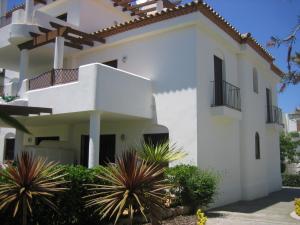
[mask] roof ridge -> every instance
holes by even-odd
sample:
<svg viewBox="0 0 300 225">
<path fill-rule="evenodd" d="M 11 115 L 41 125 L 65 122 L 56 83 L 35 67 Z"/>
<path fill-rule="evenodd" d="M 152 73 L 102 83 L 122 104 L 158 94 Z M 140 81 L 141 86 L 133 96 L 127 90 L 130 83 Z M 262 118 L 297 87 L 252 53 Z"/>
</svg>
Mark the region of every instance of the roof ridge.
<svg viewBox="0 0 300 225">
<path fill-rule="evenodd" d="M 139 23 L 141 23 L 144 21 L 164 16 L 164 15 L 172 13 L 183 10 L 187 11 L 186 13 L 182 13 L 174 16 L 170 16 L 170 18 L 187 14 L 198 10 L 207 17 L 212 20 L 211 16 L 215 16 L 215 21 L 211 21 L 218 25 L 218 21 L 222 23 L 227 27 L 223 27 L 223 30 L 230 29 L 230 31 L 224 31 L 227 33 L 234 39 L 240 43 L 252 43 L 252 47 L 257 48 L 255 49 L 260 50 L 264 53 L 263 54 L 259 54 L 269 62 L 271 62 L 274 60 L 272 56 L 256 39 L 252 37 L 250 33 L 246 33 L 249 34 L 245 36 L 239 32 L 236 28 L 217 12 L 208 4 L 201 0 L 197 1 L 192 1 L 182 5 L 178 5 L 172 8 L 167 8 L 159 12 L 152 14 L 133 19 L 123 22 L 117 24 L 109 27 L 104 28 L 92 33 L 94 35 L 99 35 L 103 37 L 114 35 L 114 34 L 136 28 L 153 23 L 151 22 L 140 26 L 129 28 L 128 26 Z M 231 35 L 228 33 L 232 32 L 235 34 Z M 186 10 L 190 8 L 190 11 Z M 127 27 L 129 29 L 123 29 Z M 210 13 L 212 15 L 207 15 Z M 160 21 L 153 21 L 158 22 Z"/>
</svg>

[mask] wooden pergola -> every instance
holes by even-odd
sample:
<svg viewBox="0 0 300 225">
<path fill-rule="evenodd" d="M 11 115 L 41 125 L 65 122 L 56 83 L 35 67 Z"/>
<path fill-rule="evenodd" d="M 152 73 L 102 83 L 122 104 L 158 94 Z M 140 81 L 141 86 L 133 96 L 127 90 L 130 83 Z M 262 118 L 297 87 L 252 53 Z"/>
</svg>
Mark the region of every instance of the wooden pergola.
<svg viewBox="0 0 300 225">
<path fill-rule="evenodd" d="M 148 13 L 150 13 L 156 11 L 157 9 L 156 4 L 160 1 L 158 0 L 150 0 L 143 3 L 137 3 L 137 0 L 112 0 L 114 4 L 115 7 L 121 6 L 123 9 L 123 11 L 130 11 L 132 16 L 144 16 Z M 176 6 L 176 4 L 174 4 L 168 0 L 162 0 L 164 8 L 172 8 Z"/>
<path fill-rule="evenodd" d="M 50 108 L 34 107 L 24 106 L 8 105 L 4 104 L 0 104 L 0 111 L 8 115 L 13 116 L 28 116 L 31 114 L 35 114 L 40 115 L 41 113 L 45 113 L 52 114 L 52 109 Z"/>
<path fill-rule="evenodd" d="M 105 43 L 105 39 L 92 34 L 90 34 L 77 30 L 73 28 L 52 22 L 50 22 L 52 29 L 40 27 L 39 28 L 40 33 L 29 32 L 32 38 L 33 39 L 19 45 L 18 46 L 20 50 L 26 49 L 30 50 L 47 44 L 55 42 L 56 37 L 64 37 L 66 41 L 64 42 L 65 46 L 81 50 L 83 49 L 83 45 L 89 46 L 93 47 L 95 42 Z"/>
</svg>

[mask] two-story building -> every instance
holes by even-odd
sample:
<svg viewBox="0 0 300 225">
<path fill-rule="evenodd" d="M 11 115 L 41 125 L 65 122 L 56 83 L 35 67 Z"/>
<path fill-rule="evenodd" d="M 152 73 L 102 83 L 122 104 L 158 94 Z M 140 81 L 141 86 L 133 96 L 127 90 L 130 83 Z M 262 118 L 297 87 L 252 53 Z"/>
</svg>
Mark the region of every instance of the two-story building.
<svg viewBox="0 0 300 225">
<path fill-rule="evenodd" d="M 33 134 L 28 135 L 10 128 L 1 128 L 0 160 L 11 159 L 18 153 L 25 150 L 63 163 L 80 164 L 90 167 L 102 164 L 108 159 L 112 161 L 123 150 L 144 140 L 160 141 L 168 138 L 186 151 L 189 155 L 178 163 L 186 163 L 218 171 L 222 178 L 216 205 L 220 205 L 240 200 L 248 200 L 264 196 L 281 188 L 279 141 L 279 133 L 281 121 L 281 112 L 277 105 L 276 84 L 280 81 L 281 72 L 273 63 L 273 58 L 249 33 L 241 34 L 211 7 L 202 1 L 181 5 L 165 0 L 132 1 L 128 0 L 28 0 L 22 5 L 8 12 L 4 9 L 6 0 L 1 0 L 0 57 L 0 67 L 8 71 L 16 71 L 19 79 L 4 79 L 3 94 L 19 97 L 2 108 L 16 115 Z M 39 115 L 34 115 L 36 107 L 47 109 Z"/>
</svg>

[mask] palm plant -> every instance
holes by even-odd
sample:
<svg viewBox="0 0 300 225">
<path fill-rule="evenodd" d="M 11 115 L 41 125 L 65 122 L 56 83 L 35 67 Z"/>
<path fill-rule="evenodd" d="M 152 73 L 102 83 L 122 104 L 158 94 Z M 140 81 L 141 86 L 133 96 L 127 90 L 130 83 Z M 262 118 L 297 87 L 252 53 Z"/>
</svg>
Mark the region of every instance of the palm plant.
<svg viewBox="0 0 300 225">
<path fill-rule="evenodd" d="M 166 193 L 166 189 L 170 188 L 163 178 L 164 169 L 160 168 L 154 164 L 150 164 L 143 160 L 141 162 L 136 152 L 131 150 L 123 153 L 122 156 L 117 159 L 116 164 L 109 164 L 108 167 L 104 168 L 101 174 L 96 177 L 107 183 L 106 185 L 95 185 L 97 184 L 88 185 L 89 189 L 92 193 L 84 198 L 88 198 L 86 206 L 89 207 L 96 207 L 95 212 L 99 213 L 102 217 L 101 219 L 108 217 L 110 218 L 115 217 L 115 224 L 117 223 L 120 217 L 126 212 L 128 212 L 129 218 L 129 223 L 132 225 L 135 213 L 141 213 L 147 221 L 147 215 L 149 211 L 152 222 L 157 221 L 160 209 L 164 207 L 164 198 Z"/>
<path fill-rule="evenodd" d="M 52 200 L 53 195 L 66 189 L 61 186 L 66 183 L 62 178 L 66 175 L 62 173 L 62 169 L 57 168 L 55 163 L 51 162 L 47 164 L 46 159 L 40 158 L 36 158 L 31 154 L 24 152 L 19 156 L 17 158 L 17 166 L 10 165 L 4 170 L 0 170 L 0 174 L 5 180 L 5 182 L 0 184 L 0 211 L 9 208 L 13 209 L 13 218 L 20 212 L 22 215 L 22 225 L 27 225 L 28 213 L 32 214 L 33 201 L 38 201 L 46 205 L 55 210 L 57 210 L 56 206 Z"/>
<path fill-rule="evenodd" d="M 176 144 L 170 144 L 167 140 L 166 142 L 162 142 L 157 144 L 149 143 L 149 144 L 145 142 L 143 143 L 142 144 L 141 150 L 138 151 L 139 156 L 143 159 L 149 162 L 154 163 L 161 165 L 168 165 L 168 163 L 184 158 L 187 154 L 188 153 L 183 152 L 182 149 L 177 147 Z"/>
</svg>

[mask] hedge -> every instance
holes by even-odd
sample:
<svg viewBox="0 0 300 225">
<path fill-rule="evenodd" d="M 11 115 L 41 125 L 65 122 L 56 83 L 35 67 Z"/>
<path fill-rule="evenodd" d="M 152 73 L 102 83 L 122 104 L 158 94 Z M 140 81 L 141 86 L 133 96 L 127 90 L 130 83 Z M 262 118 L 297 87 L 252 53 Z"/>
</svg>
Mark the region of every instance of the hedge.
<svg viewBox="0 0 300 225">
<path fill-rule="evenodd" d="M 198 167 L 189 165 L 180 165 L 167 169 L 166 174 L 167 178 L 171 184 L 175 186 L 170 190 L 175 198 L 174 205 L 184 205 L 192 207 L 195 211 L 199 206 L 200 208 L 207 207 L 211 203 L 213 203 L 216 193 L 220 177 L 219 175 L 211 171 L 199 169 Z"/>
<path fill-rule="evenodd" d="M 87 188 L 84 184 L 95 183 L 99 183 L 99 180 L 94 176 L 100 171 L 102 167 L 97 167 L 93 169 L 87 169 L 81 166 L 59 166 L 64 168 L 64 170 L 68 175 L 64 178 L 69 182 L 67 186 L 69 190 L 57 195 L 55 199 L 55 202 L 58 207 L 58 213 L 50 209 L 39 202 L 34 202 L 33 215 L 30 220 L 28 225 L 37 225 L 35 224 L 44 225 L 98 225 L 107 223 L 107 221 L 100 221 L 99 216 L 94 214 L 93 210 L 85 208 L 84 203 L 82 196 L 86 196 L 87 192 Z M 20 218 L 11 219 L 8 215 L 7 211 L 3 212 L 5 213 L 0 214 L 1 225 L 19 225 Z"/>
<path fill-rule="evenodd" d="M 81 166 L 62 166 L 67 175 L 65 178 L 68 183 L 68 190 L 62 193 L 58 194 L 54 200 L 59 209 L 57 213 L 45 206 L 39 202 L 34 202 L 33 214 L 28 225 L 100 225 L 109 223 L 105 220 L 100 220 L 100 216 L 94 213 L 93 209 L 87 208 L 86 209 L 84 200 L 82 197 L 87 195 L 87 188 L 84 184 L 103 183 L 95 175 L 99 173 L 102 169 L 102 167 L 97 167 L 93 169 L 88 169 Z M 206 206 L 212 202 L 216 192 L 218 181 L 217 175 L 212 172 L 201 170 L 194 166 L 184 165 L 180 165 L 166 170 L 166 177 L 171 184 L 173 185 L 172 192 L 175 196 L 173 205 L 188 205 L 195 209 L 199 206 L 203 207 Z M 1 225 L 20 225 L 20 218 L 19 214 L 15 219 L 10 218 L 11 212 L 5 211 L 0 213 L 0 217 Z M 0 183 L 6 181 L 0 178 Z"/>
<path fill-rule="evenodd" d="M 298 187 L 300 187 L 300 174 L 296 175 L 292 175 L 284 174 L 282 176 L 282 180 L 283 186 Z"/>
</svg>

